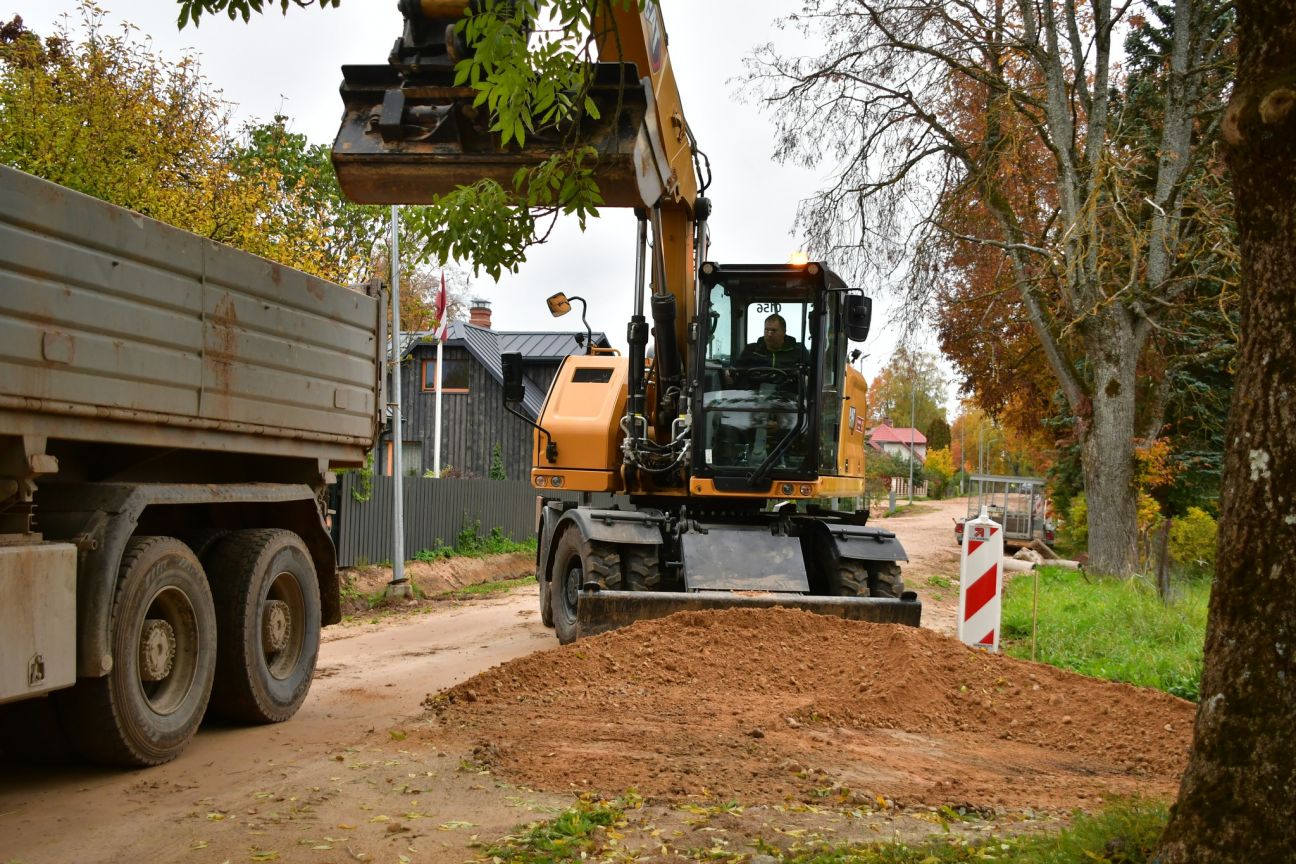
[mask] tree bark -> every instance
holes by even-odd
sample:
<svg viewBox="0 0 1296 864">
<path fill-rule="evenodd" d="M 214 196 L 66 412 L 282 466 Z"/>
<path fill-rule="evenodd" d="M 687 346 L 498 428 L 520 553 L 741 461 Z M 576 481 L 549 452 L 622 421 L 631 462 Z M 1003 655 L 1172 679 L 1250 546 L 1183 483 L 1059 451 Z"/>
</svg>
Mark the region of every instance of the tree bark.
<svg viewBox="0 0 1296 864">
<path fill-rule="evenodd" d="M 1096 343 L 1089 353 L 1102 358 L 1094 362 L 1094 389 L 1089 420 L 1080 419 L 1087 427 L 1081 440 L 1088 519 L 1089 569 L 1099 573 L 1128 577 L 1137 567 L 1137 495 L 1131 446 L 1135 431 L 1136 407 L 1135 376 L 1138 351 L 1127 334 L 1109 333 L 1091 337 L 1105 341 L 1100 348 Z"/>
<path fill-rule="evenodd" d="M 1209 613 L 1204 671 L 1191 758 L 1157 859 L 1158 863 L 1292 861 L 1296 839 L 1296 626 L 1296 358 L 1296 1 L 1241 0 L 1238 4 L 1238 79 L 1222 128 L 1228 142 L 1242 257 L 1242 332 L 1233 402 L 1228 426 L 1217 569 Z"/>
</svg>

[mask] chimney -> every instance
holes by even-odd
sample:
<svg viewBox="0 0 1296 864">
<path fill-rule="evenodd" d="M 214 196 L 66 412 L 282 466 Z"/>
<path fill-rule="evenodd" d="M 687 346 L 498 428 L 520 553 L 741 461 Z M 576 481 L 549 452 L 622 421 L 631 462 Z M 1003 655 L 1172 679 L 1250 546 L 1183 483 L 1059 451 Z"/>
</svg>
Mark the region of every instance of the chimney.
<svg viewBox="0 0 1296 864">
<path fill-rule="evenodd" d="M 491 321 L 492 315 L 489 301 L 480 298 L 472 300 L 469 323 L 487 329 L 491 329 Z"/>
</svg>

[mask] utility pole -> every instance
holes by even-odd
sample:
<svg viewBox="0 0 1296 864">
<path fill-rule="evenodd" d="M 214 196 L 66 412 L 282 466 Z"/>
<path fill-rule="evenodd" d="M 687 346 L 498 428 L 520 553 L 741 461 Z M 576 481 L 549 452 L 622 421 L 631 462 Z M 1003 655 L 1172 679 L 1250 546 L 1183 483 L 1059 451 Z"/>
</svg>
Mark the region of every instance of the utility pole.
<svg viewBox="0 0 1296 864">
<path fill-rule="evenodd" d="M 403 475 L 402 452 L 403 438 L 401 414 L 401 358 L 399 236 L 398 225 L 399 207 L 394 204 L 391 208 L 390 240 L 392 324 L 392 455 L 391 462 L 394 500 L 393 551 L 393 576 L 385 591 L 387 598 L 407 598 L 412 596 L 412 590 L 404 571 L 403 492 Z"/>
<path fill-rule="evenodd" d="M 983 441 L 984 423 L 982 420 L 978 425 L 978 473 L 984 474 L 984 445 Z"/>
<path fill-rule="evenodd" d="M 965 436 L 966 415 L 964 415 L 960 424 L 960 459 L 959 463 L 960 491 L 960 495 L 964 495 L 964 490 L 966 475 L 965 467 L 966 463 L 965 443 L 964 445 Z"/>
</svg>

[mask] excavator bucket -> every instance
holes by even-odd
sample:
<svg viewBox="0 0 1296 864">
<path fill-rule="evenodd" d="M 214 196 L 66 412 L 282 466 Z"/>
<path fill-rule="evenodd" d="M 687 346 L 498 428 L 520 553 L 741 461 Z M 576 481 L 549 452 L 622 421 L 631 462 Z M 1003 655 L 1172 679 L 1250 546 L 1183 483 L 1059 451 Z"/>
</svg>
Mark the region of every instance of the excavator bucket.
<svg viewBox="0 0 1296 864">
<path fill-rule="evenodd" d="M 671 592 L 597 590 L 597 586 L 589 586 L 578 596 L 577 615 L 579 633 L 582 638 L 626 626 L 636 621 L 665 617 L 676 612 L 736 608 L 790 608 L 853 620 L 919 626 L 922 606 L 914 592 L 905 592 L 901 598 L 814 596 L 795 594 L 750 594 L 721 591 Z"/>
<path fill-rule="evenodd" d="M 652 94 L 641 84 L 634 64 L 597 63 L 589 95 L 597 111 L 587 113 L 578 127 L 542 127 L 528 134 L 522 146 L 499 147 L 499 134 L 490 132 L 488 111 L 472 105 L 478 93 L 469 86 L 455 86 L 453 69 L 423 69 L 415 82 L 393 65 L 351 65 L 343 67 L 344 116 L 331 153 L 341 189 L 351 201 L 364 204 L 422 204 L 457 187 L 492 179 L 511 191 L 516 173 L 576 145 L 593 146 L 599 155 L 594 175 L 607 206 L 644 206 L 645 195 L 660 195 L 656 171 L 644 171 L 654 164 L 644 120 Z"/>
</svg>

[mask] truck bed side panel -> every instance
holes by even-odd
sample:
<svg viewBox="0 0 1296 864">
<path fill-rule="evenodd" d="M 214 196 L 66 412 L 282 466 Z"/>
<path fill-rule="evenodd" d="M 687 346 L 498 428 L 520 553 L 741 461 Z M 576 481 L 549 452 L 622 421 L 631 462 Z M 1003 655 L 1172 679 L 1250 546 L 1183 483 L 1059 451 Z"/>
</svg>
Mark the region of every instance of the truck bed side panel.
<svg viewBox="0 0 1296 864">
<path fill-rule="evenodd" d="M 89 441 L 101 436 L 109 423 L 116 442 L 263 451 L 271 438 L 276 452 L 358 463 L 376 432 L 383 320 L 382 297 L 340 286 L 202 238 L 11 169 L 0 167 L 0 421 L 38 435 L 41 415 L 62 438 L 72 429 Z"/>
</svg>

